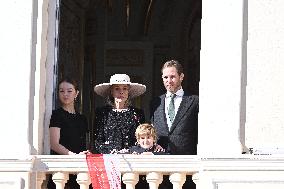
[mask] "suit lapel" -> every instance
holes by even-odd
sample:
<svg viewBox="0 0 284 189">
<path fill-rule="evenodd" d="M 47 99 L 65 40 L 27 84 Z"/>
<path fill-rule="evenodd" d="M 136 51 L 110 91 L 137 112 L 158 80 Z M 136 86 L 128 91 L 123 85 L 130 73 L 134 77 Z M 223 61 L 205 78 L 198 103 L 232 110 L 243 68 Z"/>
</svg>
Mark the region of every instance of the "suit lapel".
<svg viewBox="0 0 284 189">
<path fill-rule="evenodd" d="M 190 96 L 183 96 L 183 98 L 176 115 L 172 125 L 170 129 L 170 132 L 172 132 L 176 127 L 180 121 L 181 119 L 187 111 L 191 106 L 193 102 L 193 98 Z"/>
<path fill-rule="evenodd" d="M 161 98 L 161 103 L 157 110 L 157 115 L 158 115 L 162 116 L 160 118 L 161 123 L 160 125 L 164 126 L 163 131 L 164 129 L 168 131 L 167 119 L 165 113 L 165 95 L 162 95 Z"/>
<path fill-rule="evenodd" d="M 161 110 L 160 115 L 163 115 L 162 120 L 164 122 L 161 124 L 165 126 L 164 130 L 165 128 L 168 132 L 169 128 L 168 130 L 167 120 L 165 112 L 165 99 L 166 95 L 163 95 L 162 98 L 161 107 L 160 112 Z"/>
</svg>

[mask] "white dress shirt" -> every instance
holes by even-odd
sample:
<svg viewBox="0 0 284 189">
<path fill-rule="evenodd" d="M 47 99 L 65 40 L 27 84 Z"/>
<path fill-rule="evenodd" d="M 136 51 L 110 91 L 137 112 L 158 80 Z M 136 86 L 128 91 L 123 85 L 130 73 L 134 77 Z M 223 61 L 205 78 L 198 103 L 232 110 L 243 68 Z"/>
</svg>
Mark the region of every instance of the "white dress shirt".
<svg viewBox="0 0 284 189">
<path fill-rule="evenodd" d="M 181 103 L 183 95 L 184 95 L 184 91 L 182 88 L 180 89 L 175 93 L 176 95 L 176 97 L 174 99 L 175 110 L 175 114 L 176 116 L 179 107 Z M 172 125 L 172 124 L 169 117 L 168 112 L 169 104 L 171 100 L 171 99 L 170 95 L 173 93 L 168 92 L 166 93 L 165 102 L 165 115 L 166 113 L 167 122 L 169 129 L 170 131 L 170 129 Z"/>
</svg>

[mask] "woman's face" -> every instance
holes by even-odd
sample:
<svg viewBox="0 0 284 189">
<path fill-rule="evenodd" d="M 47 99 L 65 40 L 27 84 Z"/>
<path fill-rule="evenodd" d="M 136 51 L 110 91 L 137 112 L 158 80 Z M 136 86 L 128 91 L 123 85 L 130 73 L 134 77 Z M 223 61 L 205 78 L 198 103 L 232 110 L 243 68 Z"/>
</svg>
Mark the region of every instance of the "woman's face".
<svg viewBox="0 0 284 189">
<path fill-rule="evenodd" d="M 147 135 L 141 135 L 137 141 L 140 146 L 145 149 L 149 149 L 149 148 L 153 147 L 154 144 L 154 140 L 153 136 Z"/>
<path fill-rule="evenodd" d="M 63 81 L 65 82 L 60 83 L 59 88 L 59 99 L 63 106 L 72 105 L 74 104 L 74 101 L 77 96 L 79 92 L 80 91 L 76 91 L 75 87 L 70 83 Z"/>
<path fill-rule="evenodd" d="M 129 90 L 129 86 L 125 84 L 119 84 L 115 85 L 112 85 L 111 92 L 112 97 L 113 97 L 115 102 L 126 102 L 127 98 L 128 100 Z"/>
</svg>

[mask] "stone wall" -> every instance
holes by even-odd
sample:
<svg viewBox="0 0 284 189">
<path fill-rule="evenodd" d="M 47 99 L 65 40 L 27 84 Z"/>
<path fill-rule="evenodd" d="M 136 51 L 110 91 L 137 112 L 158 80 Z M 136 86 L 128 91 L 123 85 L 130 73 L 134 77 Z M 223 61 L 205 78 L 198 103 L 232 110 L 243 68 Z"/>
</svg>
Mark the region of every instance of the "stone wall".
<svg viewBox="0 0 284 189">
<path fill-rule="evenodd" d="M 284 56 L 284 28 L 283 24 L 284 20 L 284 15 L 283 11 L 284 7 L 284 2 L 281 0 L 268 1 L 270 0 L 248 0 L 248 26 L 247 81 L 247 98 L 246 109 L 247 113 L 245 133 L 246 143 L 247 147 L 262 148 L 272 148 L 271 151 L 276 151 L 276 148 L 284 148 L 284 143 L 283 137 L 284 135 L 284 94 L 284 66 L 283 62 Z"/>
</svg>

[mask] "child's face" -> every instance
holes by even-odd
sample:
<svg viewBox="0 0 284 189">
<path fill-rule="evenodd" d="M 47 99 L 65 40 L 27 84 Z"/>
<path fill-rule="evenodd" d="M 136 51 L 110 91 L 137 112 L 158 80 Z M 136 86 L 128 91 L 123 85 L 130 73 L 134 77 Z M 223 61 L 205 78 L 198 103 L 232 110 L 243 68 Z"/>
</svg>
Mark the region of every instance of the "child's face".
<svg viewBox="0 0 284 189">
<path fill-rule="evenodd" d="M 77 92 L 73 84 L 69 83 L 64 81 L 65 82 L 60 83 L 59 88 L 59 98 L 63 106 L 73 105 L 74 103 L 74 101 L 77 96 L 79 92 L 78 90 Z"/>
<path fill-rule="evenodd" d="M 143 135 L 137 140 L 139 141 L 137 141 L 140 146 L 145 149 L 149 149 L 149 148 L 153 147 L 154 143 L 154 139 L 153 136 L 147 135 Z"/>
</svg>

